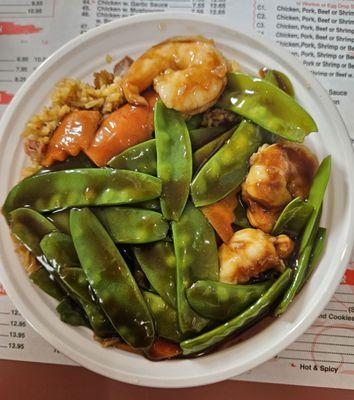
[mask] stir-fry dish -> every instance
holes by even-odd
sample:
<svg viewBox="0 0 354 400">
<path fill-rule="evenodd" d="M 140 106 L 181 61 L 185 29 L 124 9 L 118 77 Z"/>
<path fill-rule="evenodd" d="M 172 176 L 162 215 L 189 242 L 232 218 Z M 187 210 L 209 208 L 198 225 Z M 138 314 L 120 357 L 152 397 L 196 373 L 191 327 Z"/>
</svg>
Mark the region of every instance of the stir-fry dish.
<svg viewBox="0 0 354 400">
<path fill-rule="evenodd" d="M 263 68 L 256 77 L 240 71 L 237 63 L 226 59 L 211 40 L 199 37 L 174 37 L 152 47 L 134 61 L 128 56 L 115 65 L 113 71 L 104 70 L 95 73 L 93 85 L 68 78 L 58 83 L 52 96 L 52 103 L 29 121 L 24 131 L 26 151 L 33 163 L 24 170 L 24 177 L 9 193 L 1 210 L 8 223 L 19 254 L 32 282 L 59 302 L 56 308 L 62 322 L 91 329 L 95 339 L 104 346 L 114 346 L 157 360 L 200 355 L 220 347 L 265 316 L 279 316 L 284 313 L 316 267 L 325 243 L 326 229 L 320 226 L 323 199 L 330 174 L 331 160 L 329 155 L 320 162 L 304 143 L 305 136 L 318 130 L 315 122 L 296 100 L 292 84 L 284 72 Z"/>
</svg>

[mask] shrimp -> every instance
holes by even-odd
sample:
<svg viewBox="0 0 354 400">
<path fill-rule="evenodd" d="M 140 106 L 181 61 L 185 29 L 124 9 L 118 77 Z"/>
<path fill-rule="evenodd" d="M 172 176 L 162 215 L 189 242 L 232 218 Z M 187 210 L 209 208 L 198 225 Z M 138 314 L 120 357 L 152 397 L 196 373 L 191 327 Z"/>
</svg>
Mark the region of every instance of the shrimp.
<svg viewBox="0 0 354 400">
<path fill-rule="evenodd" d="M 224 89 L 227 81 L 226 75 L 228 68 L 226 60 L 216 49 L 213 42 L 201 36 L 193 37 L 178 37 L 172 38 L 152 47 L 134 62 L 123 79 L 123 89 L 127 101 L 135 105 L 146 105 L 146 100 L 139 94 L 152 84 L 166 106 L 188 115 L 193 115 L 204 111 L 214 105 Z"/>
<path fill-rule="evenodd" d="M 220 281 L 234 284 L 248 282 L 252 277 L 256 277 L 261 273 L 269 269 L 274 268 L 280 271 L 284 270 L 284 264 L 283 259 L 288 257 L 294 249 L 294 243 L 288 236 L 284 235 L 273 237 L 258 229 L 247 228 L 238 231 L 234 234 L 229 242 L 220 246 L 219 251 L 220 273 Z"/>
<path fill-rule="evenodd" d="M 292 199 L 299 196 L 303 198 L 307 197 L 314 175 L 318 167 L 318 162 L 316 158 L 308 148 L 301 144 L 284 141 L 276 144 L 262 146 L 257 153 L 253 154 L 250 159 L 250 170 L 242 186 L 242 197 L 247 206 L 247 215 L 251 225 L 261 229 L 266 232 L 270 232 L 282 210 Z"/>
</svg>

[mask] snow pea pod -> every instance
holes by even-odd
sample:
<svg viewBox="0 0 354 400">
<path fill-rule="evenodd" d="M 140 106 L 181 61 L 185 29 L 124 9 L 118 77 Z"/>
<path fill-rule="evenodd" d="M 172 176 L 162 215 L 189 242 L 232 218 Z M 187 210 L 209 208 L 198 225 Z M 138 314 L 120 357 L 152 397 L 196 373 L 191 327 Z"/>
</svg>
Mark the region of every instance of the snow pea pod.
<svg viewBox="0 0 354 400">
<path fill-rule="evenodd" d="M 52 172 L 40 175 L 31 176 L 17 184 L 8 195 L 3 208 L 4 215 L 8 218 L 8 214 L 14 209 L 21 207 L 31 207 L 40 212 L 50 211 L 77 206 L 115 205 L 139 202 L 159 197 L 161 190 L 161 181 L 156 177 L 132 171 L 100 168 L 94 169 L 93 168 Z"/>
<path fill-rule="evenodd" d="M 200 114 L 196 114 L 186 120 L 186 124 L 189 131 L 196 129 L 200 127 L 203 119 L 203 115 L 201 112 Z"/>
<path fill-rule="evenodd" d="M 198 207 L 215 203 L 223 198 L 239 186 L 247 172 L 247 165 L 249 157 L 253 154 L 262 143 L 262 134 L 259 128 L 250 122 L 242 121 L 225 145 L 220 148 L 203 166 L 195 177 L 191 185 L 191 192 L 194 204 Z"/>
<path fill-rule="evenodd" d="M 154 242 L 162 239 L 166 237 L 169 227 L 169 225 L 162 219 L 162 215 L 158 212 L 136 208 L 118 206 L 120 207 L 105 207 L 97 208 L 95 212 L 115 243 L 127 243 L 134 244 Z"/>
<path fill-rule="evenodd" d="M 51 268 L 42 250 L 40 245 L 42 238 L 49 234 L 55 234 L 57 229 L 52 223 L 43 216 L 37 212 L 28 208 L 21 208 L 15 210 L 10 213 L 11 227 L 13 233 L 20 242 L 36 257 L 43 267 L 34 272 L 31 273 L 29 277 L 31 281 L 48 294 L 58 300 L 62 300 L 65 295 L 65 292 L 58 282 L 56 273 Z M 70 306 L 72 309 L 71 303 L 66 302 L 65 308 L 69 313 Z M 74 313 L 79 312 L 78 307 Z"/>
<path fill-rule="evenodd" d="M 56 226 L 43 216 L 34 210 L 27 208 L 19 208 L 9 213 L 11 230 L 14 235 L 34 256 L 39 257 L 43 255 L 40 245 L 41 239 L 48 233 L 57 231 Z"/>
<path fill-rule="evenodd" d="M 311 253 L 309 266 L 307 270 L 305 281 L 311 276 L 318 263 L 319 260 L 323 252 L 327 234 L 327 230 L 323 227 L 319 227 L 316 235 L 312 251 Z"/>
<path fill-rule="evenodd" d="M 140 143 L 127 149 L 110 160 L 108 164 L 111 168 L 131 170 L 147 174 L 156 176 L 157 173 L 156 168 L 157 159 L 156 161 L 156 139 L 152 139 L 147 141 Z"/>
<path fill-rule="evenodd" d="M 156 211 L 161 212 L 160 201 L 157 197 L 156 199 L 149 200 L 142 202 L 131 204 L 130 203 L 130 207 L 136 207 L 148 210 Z"/>
<path fill-rule="evenodd" d="M 258 300 L 271 285 L 271 281 L 264 282 L 250 285 L 236 285 L 212 281 L 205 281 L 201 280 L 194 283 L 191 287 L 186 290 L 186 295 L 189 303 L 196 312 L 204 317 L 220 321 L 229 320 L 242 312 L 251 304 Z"/>
<path fill-rule="evenodd" d="M 310 241 L 305 248 L 300 254 L 298 259 L 296 263 L 294 276 L 290 286 L 286 291 L 281 301 L 274 312 L 274 316 L 279 316 L 284 313 L 289 306 L 300 289 L 305 281 L 306 273 L 308 269 L 309 262 L 315 238 L 315 236 L 313 236 Z"/>
<path fill-rule="evenodd" d="M 192 154 L 189 133 L 182 115 L 176 111 L 166 108 L 160 100 L 155 105 L 154 119 L 157 159 L 157 175 L 162 181 L 161 207 L 162 213 L 167 220 L 178 220 L 181 215 L 187 201 L 192 174 Z"/>
<path fill-rule="evenodd" d="M 46 258 L 57 272 L 60 272 L 60 268 L 67 267 L 80 267 L 80 263 L 72 240 L 70 236 L 64 233 L 57 232 L 53 232 L 44 236 L 40 242 L 40 246 L 42 251 Z"/>
<path fill-rule="evenodd" d="M 85 273 L 81 268 L 71 268 L 65 267 L 60 269 L 60 277 L 66 285 L 75 296 L 78 302 L 79 302 L 87 316 L 89 322 L 96 335 L 100 337 L 107 337 L 118 336 L 115 330 L 100 307 L 92 297 Z"/>
<path fill-rule="evenodd" d="M 315 235 L 317 230 L 316 226 L 316 222 L 319 216 L 324 196 L 326 190 L 330 175 L 331 169 L 331 156 L 329 155 L 323 159 L 317 171 L 312 184 L 310 190 L 308 198 L 308 203 L 313 206 L 313 212 L 310 217 L 305 228 L 301 239 L 299 253 L 303 251 L 310 241 L 311 237 Z"/>
<path fill-rule="evenodd" d="M 60 210 L 52 213 L 46 214 L 46 218 L 54 224 L 58 229 L 60 231 L 67 234 L 70 234 L 69 219 L 69 210 L 65 210 L 61 211 Z"/>
<path fill-rule="evenodd" d="M 272 286 L 253 304 L 240 314 L 227 322 L 217 327 L 198 336 L 181 342 L 180 345 L 183 351 L 183 355 L 187 355 L 205 351 L 210 347 L 222 341 L 231 335 L 236 333 L 249 326 L 256 321 L 272 307 L 279 297 L 286 289 L 290 281 L 292 273 L 291 269 L 287 268 Z"/>
<path fill-rule="evenodd" d="M 29 275 L 29 279 L 42 290 L 49 295 L 55 299 L 61 301 L 65 295 L 64 291 L 60 287 L 48 271 L 44 268 L 41 268 L 33 272 Z"/>
<path fill-rule="evenodd" d="M 209 159 L 211 155 L 215 153 L 232 135 L 235 129 L 235 126 L 219 136 L 213 140 L 207 143 L 201 147 L 193 153 L 193 168 L 196 172 L 204 162 Z"/>
<path fill-rule="evenodd" d="M 171 341 L 179 343 L 182 338 L 182 334 L 179 328 L 177 318 L 177 311 L 170 306 L 159 296 L 155 294 L 150 292 L 144 291 L 143 294 L 155 322 L 156 329 L 158 336 L 162 337 Z"/>
<path fill-rule="evenodd" d="M 91 328 L 86 318 L 85 314 L 83 314 L 81 308 L 76 304 L 67 296 L 60 301 L 61 302 L 57 305 L 56 310 L 60 316 L 60 320 L 63 322 L 73 326 L 82 326 Z"/>
<path fill-rule="evenodd" d="M 280 71 L 272 69 L 267 69 L 265 72 L 264 78 L 263 79 L 271 83 L 276 86 L 290 96 L 294 98 L 295 94 L 293 86 L 290 80 L 285 74 Z"/>
<path fill-rule="evenodd" d="M 218 103 L 218 106 L 232 111 L 250 120 L 263 128 L 288 140 L 298 142 L 302 142 L 309 133 L 318 131 L 317 125 L 312 118 L 293 98 L 271 83 L 264 80 L 241 73 L 231 73 L 228 77 L 228 84 L 224 93 Z"/>
<path fill-rule="evenodd" d="M 250 228 L 251 226 L 248 220 L 247 215 L 246 209 L 241 199 L 241 196 L 239 192 L 237 195 L 237 206 L 234 211 L 235 219 L 233 226 L 236 227 L 246 228 Z"/>
<path fill-rule="evenodd" d="M 174 252 L 173 244 L 165 241 L 159 242 L 144 246 L 135 247 L 133 248 L 134 254 L 141 268 L 145 274 L 152 287 L 170 307 L 176 308 L 176 260 Z"/>
<path fill-rule="evenodd" d="M 219 270 L 217 248 L 214 231 L 202 213 L 189 201 L 179 221 L 172 223 L 172 228 L 177 267 L 176 271 L 177 281 L 177 305 L 179 325 L 182 332 L 187 333 L 199 332 L 207 325 L 208 320 L 200 316 L 192 309 L 187 300 L 186 295 L 186 289 L 192 285 L 196 280 L 218 280 L 218 274 Z"/>
<path fill-rule="evenodd" d="M 71 237 L 63 233 L 55 232 L 47 235 L 42 239 L 40 245 L 44 255 L 53 267 L 57 276 L 70 297 L 79 304 L 86 315 L 89 323 L 96 335 L 100 337 L 107 337 L 116 335 L 115 331 L 100 307 L 92 297 L 88 282 L 85 274 L 82 268 L 77 268 L 79 262 Z"/>
<path fill-rule="evenodd" d="M 277 220 L 273 228 L 272 233 L 273 236 L 276 236 L 282 233 L 288 234 L 292 236 L 297 237 L 302 231 L 310 216 L 313 211 L 313 207 L 310 203 L 303 201 L 301 197 L 297 197 L 290 202 L 283 210 Z"/>
<path fill-rule="evenodd" d="M 217 126 L 215 127 L 204 127 L 193 130 L 190 130 L 190 137 L 192 148 L 194 151 L 200 148 L 209 142 L 218 137 L 230 128 L 223 126 Z"/>
<path fill-rule="evenodd" d="M 65 170 L 77 169 L 92 168 L 96 167 L 94 163 L 82 152 L 77 155 L 78 156 L 72 157 L 74 156 L 69 156 L 66 160 L 62 161 L 58 161 L 54 163 L 49 167 L 40 169 L 35 175 L 51 172 Z"/>
<path fill-rule="evenodd" d="M 73 241 L 83 269 L 90 285 L 98 300 L 103 310 L 114 327 L 123 339 L 134 348 L 147 348 L 151 346 L 154 340 L 154 323 L 147 306 L 139 289 L 127 265 L 107 232 L 94 214 L 87 208 L 81 209 L 72 209 L 70 215 L 70 224 Z"/>
<path fill-rule="evenodd" d="M 285 293 L 281 301 L 276 309 L 274 313 L 275 316 L 278 316 L 284 313 L 291 303 L 296 295 L 301 289 L 305 282 L 309 266 L 311 255 L 314 249 L 314 244 L 317 236 L 317 232 L 319 227 L 319 223 L 321 216 L 321 206 L 318 215 L 317 213 L 316 219 L 313 226 L 312 233 L 308 242 L 304 249 L 298 252 L 297 260 L 296 258 L 295 262 L 294 275 L 290 286 Z M 310 224 L 311 220 L 308 220 L 307 226 Z"/>
</svg>

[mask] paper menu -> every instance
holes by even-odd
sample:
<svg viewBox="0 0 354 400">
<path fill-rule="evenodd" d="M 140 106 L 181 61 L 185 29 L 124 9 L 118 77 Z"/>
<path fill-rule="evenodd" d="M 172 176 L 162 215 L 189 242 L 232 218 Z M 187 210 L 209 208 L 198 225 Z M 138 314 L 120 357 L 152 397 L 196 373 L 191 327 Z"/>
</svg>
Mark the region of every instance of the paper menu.
<svg viewBox="0 0 354 400">
<path fill-rule="evenodd" d="M 0 112 L 4 111 L 11 98 L 33 70 L 57 48 L 71 38 L 97 25 L 132 14 L 154 11 L 183 11 L 216 15 L 231 20 L 237 29 L 258 32 L 288 50 L 301 59 L 306 66 L 311 69 L 328 91 L 341 112 L 353 140 L 354 138 L 354 116 L 352 112 L 353 94 L 354 54 L 354 2 L 334 0 L 323 2 L 311 2 L 288 0 L 271 1 L 257 0 L 253 1 L 211 0 L 200 1 L 180 0 L 131 1 L 99 0 L 74 0 L 70 2 L 63 0 L 29 1 L 30 0 L 0 2 Z M 336 294 L 313 326 L 297 341 L 271 361 L 237 378 L 247 380 L 350 388 L 354 388 L 354 349 L 354 265 L 349 265 L 342 285 L 338 287 Z M 72 363 L 39 337 L 26 323 L 0 288 L 0 358 L 57 363 Z"/>
</svg>

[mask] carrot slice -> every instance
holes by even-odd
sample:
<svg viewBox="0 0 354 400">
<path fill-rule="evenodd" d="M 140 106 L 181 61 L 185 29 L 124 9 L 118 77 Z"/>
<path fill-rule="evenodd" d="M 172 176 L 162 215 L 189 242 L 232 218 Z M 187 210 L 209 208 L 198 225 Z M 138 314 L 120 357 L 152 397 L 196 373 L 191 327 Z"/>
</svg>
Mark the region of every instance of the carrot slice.
<svg viewBox="0 0 354 400">
<path fill-rule="evenodd" d="M 175 357 L 181 354 L 182 352 L 181 348 L 177 344 L 161 338 L 157 338 L 151 347 L 146 354 L 149 359 L 158 361 L 156 360 L 170 359 Z"/>
<path fill-rule="evenodd" d="M 49 167 L 54 161 L 63 161 L 70 155 L 74 156 L 78 155 L 81 150 L 87 150 L 93 140 L 101 117 L 99 111 L 80 110 L 78 111 L 74 111 L 64 117 L 60 124 L 53 133 L 44 157 L 42 161 L 42 166 Z"/>
<path fill-rule="evenodd" d="M 153 131 L 153 108 L 158 97 L 154 91 L 149 91 L 144 94 L 149 106 L 134 106 L 130 104 L 126 104 L 109 115 L 102 123 L 89 149 L 85 151 L 88 157 L 98 166 L 104 166 L 114 156 L 120 153 L 127 148 L 146 140 L 150 139 Z"/>
<path fill-rule="evenodd" d="M 222 240 L 226 243 L 230 240 L 234 232 L 232 226 L 235 221 L 234 211 L 236 208 L 238 203 L 236 194 L 238 190 L 238 189 L 232 192 L 223 199 L 213 204 L 207 206 L 201 207 L 201 210 Z"/>
</svg>

